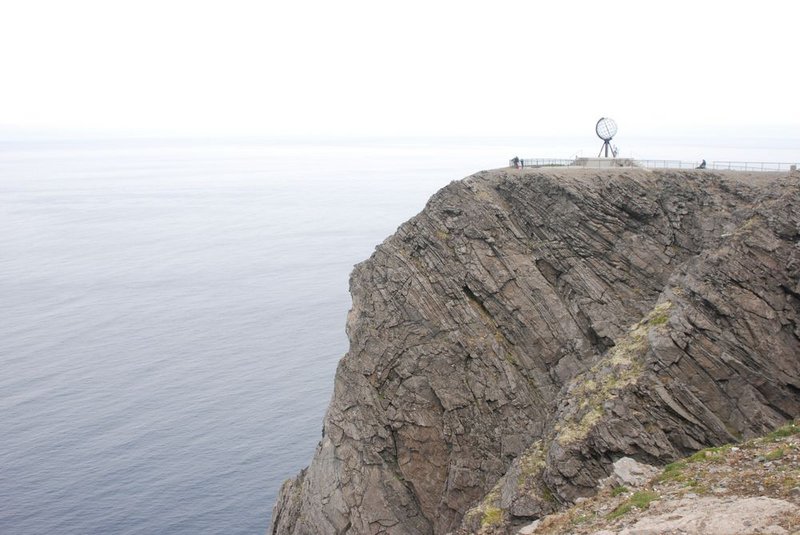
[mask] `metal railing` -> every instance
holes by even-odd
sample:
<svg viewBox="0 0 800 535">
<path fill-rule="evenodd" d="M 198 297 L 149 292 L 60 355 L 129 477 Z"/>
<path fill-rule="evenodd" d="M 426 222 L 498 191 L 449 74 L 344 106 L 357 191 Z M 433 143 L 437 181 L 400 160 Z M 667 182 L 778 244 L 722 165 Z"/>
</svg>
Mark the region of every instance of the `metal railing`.
<svg viewBox="0 0 800 535">
<path fill-rule="evenodd" d="M 568 167 L 572 166 L 594 168 L 628 167 L 640 167 L 652 169 L 699 169 L 702 162 L 694 161 L 668 160 L 646 160 L 586 158 L 572 159 L 538 158 L 526 158 L 518 160 L 522 168 L 553 167 Z M 779 162 L 744 162 L 716 161 L 706 165 L 705 169 L 769 172 L 788 172 L 797 169 L 797 163 Z M 515 167 L 514 161 L 509 159 L 509 167 Z"/>
<path fill-rule="evenodd" d="M 746 162 L 714 161 L 711 166 L 713 169 L 726 170 L 760 171 L 790 171 L 797 168 L 797 163 L 773 162 Z"/>
<path fill-rule="evenodd" d="M 569 166 L 574 165 L 575 159 L 521 159 L 520 161 L 522 168 L 529 167 L 535 168 L 538 167 L 552 167 Z M 508 165 L 513 166 L 513 161 L 510 161 Z"/>
<path fill-rule="evenodd" d="M 701 164 L 701 162 L 695 162 L 675 160 L 635 160 L 635 165 L 641 167 L 653 169 L 697 169 Z"/>
</svg>

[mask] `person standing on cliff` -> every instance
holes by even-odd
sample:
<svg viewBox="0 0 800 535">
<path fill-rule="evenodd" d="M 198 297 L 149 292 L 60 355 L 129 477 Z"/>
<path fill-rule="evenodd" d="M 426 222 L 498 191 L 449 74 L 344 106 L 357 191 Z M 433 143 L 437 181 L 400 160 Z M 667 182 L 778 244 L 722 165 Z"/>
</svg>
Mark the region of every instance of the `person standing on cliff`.
<svg viewBox="0 0 800 535">
<path fill-rule="evenodd" d="M 515 156 L 512 160 L 512 162 L 515 168 L 519 169 L 520 167 L 520 160 L 518 156 Z"/>
</svg>

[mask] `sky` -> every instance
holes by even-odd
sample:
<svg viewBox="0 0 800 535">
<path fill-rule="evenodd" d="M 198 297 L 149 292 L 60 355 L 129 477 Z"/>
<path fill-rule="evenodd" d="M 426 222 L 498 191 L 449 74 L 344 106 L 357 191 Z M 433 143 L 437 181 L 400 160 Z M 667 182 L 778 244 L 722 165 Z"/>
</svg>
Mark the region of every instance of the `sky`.
<svg viewBox="0 0 800 535">
<path fill-rule="evenodd" d="M 800 119 L 797 29 L 800 22 L 800 2 L 762 0 L 757 2 L 713 1 L 474 1 L 424 0 L 385 1 L 169 0 L 7 0 L 0 8 L 0 130 L 95 130 L 210 135 L 374 135 L 557 136 L 583 132 L 602 116 L 611 116 L 631 134 L 652 135 L 720 129 L 732 132 L 771 132 L 800 138 Z"/>
</svg>

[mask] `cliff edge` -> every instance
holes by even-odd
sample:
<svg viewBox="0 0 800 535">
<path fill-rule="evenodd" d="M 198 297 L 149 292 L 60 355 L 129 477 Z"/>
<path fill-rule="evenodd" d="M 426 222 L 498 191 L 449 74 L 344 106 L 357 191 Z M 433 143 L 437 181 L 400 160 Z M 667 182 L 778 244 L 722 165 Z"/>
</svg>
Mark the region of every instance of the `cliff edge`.
<svg viewBox="0 0 800 535">
<path fill-rule="evenodd" d="M 350 285 L 353 303 L 346 325 L 351 347 L 338 366 L 333 397 L 324 421 L 323 436 L 310 466 L 281 487 L 270 534 L 435 534 L 476 532 L 490 524 L 496 532 L 512 531 L 597 491 L 599 481 L 614 473 L 614 462 L 625 456 L 650 465 L 663 465 L 703 448 L 762 435 L 800 413 L 800 176 L 787 174 L 627 169 L 535 169 L 482 172 L 451 184 L 433 196 L 422 213 L 404 224 L 352 273 Z"/>
</svg>

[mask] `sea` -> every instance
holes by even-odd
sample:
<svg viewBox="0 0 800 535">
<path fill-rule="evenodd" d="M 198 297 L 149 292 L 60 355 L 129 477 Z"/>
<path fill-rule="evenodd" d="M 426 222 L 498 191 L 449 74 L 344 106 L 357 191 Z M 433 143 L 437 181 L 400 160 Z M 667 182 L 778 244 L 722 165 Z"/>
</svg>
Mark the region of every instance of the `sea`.
<svg viewBox="0 0 800 535">
<path fill-rule="evenodd" d="M 349 306 L 348 277 L 354 265 L 368 258 L 377 245 L 423 208 L 428 198 L 448 183 L 478 171 L 506 166 L 510 158 L 593 156 L 601 143 L 597 139 L 495 138 L 309 139 L 17 138 L 0 138 L 0 534 L 262 534 L 267 531 L 279 486 L 311 461 L 332 389 L 336 364 L 348 349 L 344 323 Z M 796 146 L 738 141 L 715 146 L 721 159 L 777 161 L 800 159 Z M 707 146 L 649 139 L 635 149 L 653 158 L 697 160 L 715 154 Z"/>
</svg>

